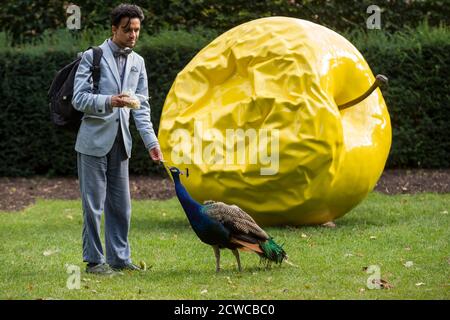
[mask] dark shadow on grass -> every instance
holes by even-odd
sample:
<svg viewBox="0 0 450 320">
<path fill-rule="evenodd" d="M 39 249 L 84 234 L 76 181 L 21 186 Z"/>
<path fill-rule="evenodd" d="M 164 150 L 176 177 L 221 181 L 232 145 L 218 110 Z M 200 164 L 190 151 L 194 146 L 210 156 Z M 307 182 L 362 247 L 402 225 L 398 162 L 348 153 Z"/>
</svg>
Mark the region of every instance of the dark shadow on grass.
<svg viewBox="0 0 450 320">
<path fill-rule="evenodd" d="M 413 217 L 406 215 L 401 215 L 401 214 L 394 216 L 391 215 L 387 217 L 384 217 L 378 213 L 374 213 L 373 216 L 368 217 L 366 216 L 359 216 L 356 214 L 350 217 L 343 218 L 342 220 L 339 219 L 335 222 L 338 228 L 341 227 L 358 227 L 358 229 L 370 228 L 373 227 L 380 227 L 393 226 L 408 223 Z"/>
<path fill-rule="evenodd" d="M 341 220 L 339 220 L 339 219 L 335 221 L 336 225 L 335 229 L 339 229 L 341 227 L 358 227 L 358 229 L 363 229 L 366 227 L 370 228 L 373 227 L 380 227 L 388 225 L 392 225 L 394 223 L 390 222 L 391 223 L 387 224 L 386 221 L 381 221 L 378 219 L 372 218 L 374 219 L 370 219 L 359 217 L 351 217 L 353 218 L 348 218 Z"/>
<path fill-rule="evenodd" d="M 187 219 L 181 219 L 177 218 L 173 219 L 165 219 L 146 217 L 148 218 L 135 218 L 131 217 L 131 228 L 135 230 L 152 231 L 170 230 L 173 231 L 183 231 L 191 228 L 189 223 Z"/>
<path fill-rule="evenodd" d="M 252 276 L 252 273 L 256 272 L 261 273 L 270 272 L 285 266 L 278 266 L 270 268 L 266 268 L 262 266 L 255 265 L 246 267 L 243 264 L 242 269 L 243 269 L 240 273 L 236 267 L 228 267 L 224 268 L 222 267 L 221 271 L 217 273 L 215 270 L 215 265 L 213 264 L 210 269 L 196 269 L 188 268 L 181 266 L 176 269 L 167 269 L 159 271 L 152 270 L 147 272 L 160 275 L 168 277 L 192 275 L 197 276 L 195 275 L 217 277 L 235 276 L 239 275 L 244 276 Z"/>
</svg>

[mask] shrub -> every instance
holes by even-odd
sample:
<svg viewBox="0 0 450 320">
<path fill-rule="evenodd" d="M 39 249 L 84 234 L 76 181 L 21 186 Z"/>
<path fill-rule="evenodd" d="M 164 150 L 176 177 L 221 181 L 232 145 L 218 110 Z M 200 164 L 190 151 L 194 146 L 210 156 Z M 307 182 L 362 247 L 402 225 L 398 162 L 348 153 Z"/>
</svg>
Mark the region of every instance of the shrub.
<svg viewBox="0 0 450 320">
<path fill-rule="evenodd" d="M 440 28 L 430 29 L 427 25 L 423 25 L 418 28 L 392 35 L 381 33 L 375 33 L 367 35 L 361 33 L 350 36 L 371 67 L 374 74 L 383 73 L 389 77 L 389 86 L 383 93 L 390 113 L 393 130 L 392 146 L 387 167 L 401 167 L 446 168 L 450 167 L 450 137 L 448 133 L 450 129 L 450 84 L 448 80 L 450 76 L 450 33 L 448 28 Z"/>
<path fill-rule="evenodd" d="M 374 72 L 386 74 L 390 80 L 389 88 L 383 91 L 390 112 L 393 128 L 393 143 L 388 161 L 388 167 L 416 167 L 427 168 L 450 167 L 449 106 L 450 85 L 448 81 L 450 60 L 450 33 L 448 28 L 421 27 L 392 35 L 381 32 L 366 33 L 360 32 L 350 33 L 346 35 L 363 54 Z M 91 44 L 99 44 L 104 38 L 104 33 L 100 32 L 76 38 L 66 31 L 62 31 L 62 39 L 59 43 L 56 37 L 48 36 L 45 41 L 35 46 L 21 46 L 13 49 L 1 46 L 4 36 L 0 35 L 0 131 L 1 141 L 0 176 L 25 176 L 37 174 L 58 175 L 76 175 L 75 134 L 57 131 L 50 122 L 47 104 L 47 92 L 55 72 L 75 58 L 77 52 Z M 166 96 L 176 76 L 197 52 L 215 36 L 215 32 L 202 29 L 195 32 L 167 31 L 155 36 L 143 35 L 136 50 L 145 58 L 149 80 L 153 122 L 157 132 L 162 107 Z M 145 174 L 158 171 L 157 167 L 153 166 L 137 132 L 132 128 L 134 145 L 129 172 L 136 174 Z"/>
<path fill-rule="evenodd" d="M 189 30 L 198 27 L 213 28 L 219 32 L 223 32 L 239 24 L 257 18 L 271 16 L 286 16 L 306 19 L 324 25 L 341 32 L 352 29 L 366 30 L 366 19 L 371 15 L 366 12 L 368 6 L 374 4 L 372 0 L 349 0 L 345 1 L 333 0 L 269 0 L 259 1 L 225 0 L 221 1 L 213 0 L 137 0 L 132 2 L 142 7 L 146 18 L 143 26 L 147 32 L 154 33 L 168 28 Z M 69 15 L 65 12 L 69 2 L 56 0 L 3 0 L 0 15 L 0 30 L 8 31 L 11 35 L 11 41 L 16 44 L 25 41 L 32 41 L 41 36 L 45 30 L 55 30 L 66 27 L 66 20 Z M 384 0 L 375 2 L 382 11 L 382 29 L 389 31 L 397 31 L 407 27 L 415 27 L 426 18 L 431 26 L 436 26 L 442 23 L 447 23 L 450 15 L 450 6 L 444 4 L 444 0 L 420 0 L 400 1 Z M 109 29 L 109 15 L 112 8 L 122 2 L 122 0 L 113 0 L 106 2 L 91 0 L 77 0 L 76 4 L 81 8 L 81 30 L 90 30 L 94 28 L 104 28 Z"/>
<path fill-rule="evenodd" d="M 0 47 L 0 104 L 2 111 L 0 115 L 0 147 L 3 151 L 0 156 L 0 176 L 27 176 L 37 174 L 60 175 L 76 175 L 76 160 L 74 148 L 76 134 L 58 130 L 50 123 L 47 96 L 47 92 L 53 77 L 57 71 L 76 57 L 77 52 L 88 47 L 89 38 L 78 39 L 72 34 L 66 31 L 60 31 L 57 36 L 48 36 L 45 41 L 35 46 L 21 46 L 17 48 Z M 167 31 L 153 37 L 143 36 L 136 50 L 145 58 L 149 82 L 149 93 L 151 100 L 153 122 L 157 132 L 161 111 L 165 97 L 176 75 L 188 62 L 209 40 L 205 35 L 208 31 L 199 30 L 195 34 L 182 31 L 174 32 Z M 152 165 L 136 130 L 131 128 L 135 143 L 130 165 L 133 173 L 139 174 L 155 172 L 159 169 Z M 102 32 L 97 32 L 97 38 L 90 44 L 98 44 L 105 39 Z M 2 35 L 0 42 L 5 39 Z"/>
</svg>

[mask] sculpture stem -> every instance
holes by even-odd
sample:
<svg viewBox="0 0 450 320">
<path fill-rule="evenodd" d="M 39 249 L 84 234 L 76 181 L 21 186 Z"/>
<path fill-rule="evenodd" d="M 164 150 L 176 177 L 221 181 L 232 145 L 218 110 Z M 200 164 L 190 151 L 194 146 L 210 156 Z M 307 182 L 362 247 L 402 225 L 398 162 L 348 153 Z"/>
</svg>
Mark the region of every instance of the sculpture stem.
<svg viewBox="0 0 450 320">
<path fill-rule="evenodd" d="M 384 75 L 378 74 L 376 77 L 375 81 L 369 89 L 363 94 L 357 98 L 355 99 L 338 106 L 339 109 L 342 110 L 353 106 L 357 104 L 365 99 L 377 88 L 384 84 L 388 84 L 388 78 Z"/>
</svg>

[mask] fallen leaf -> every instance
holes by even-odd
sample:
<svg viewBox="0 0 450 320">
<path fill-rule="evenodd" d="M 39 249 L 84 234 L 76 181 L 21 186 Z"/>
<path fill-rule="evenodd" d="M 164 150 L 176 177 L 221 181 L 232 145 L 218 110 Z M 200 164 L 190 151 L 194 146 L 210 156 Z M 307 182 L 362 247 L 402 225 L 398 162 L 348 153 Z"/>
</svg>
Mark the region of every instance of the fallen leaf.
<svg viewBox="0 0 450 320">
<path fill-rule="evenodd" d="M 147 266 L 145 262 L 146 261 L 142 261 L 142 259 L 139 263 L 139 265 L 141 269 L 141 270 L 145 271 L 147 270 Z"/>
<path fill-rule="evenodd" d="M 358 252 L 354 253 L 348 253 L 344 254 L 344 257 L 348 258 L 349 257 L 353 257 L 355 256 L 360 257 L 364 257 L 364 256 L 361 252 Z"/>
<path fill-rule="evenodd" d="M 378 285 L 382 289 L 388 289 L 388 290 L 393 288 L 393 285 L 389 283 L 389 282 L 384 279 L 373 279 L 372 282 L 373 284 Z"/>
<path fill-rule="evenodd" d="M 418 286 L 422 286 L 426 284 L 422 282 L 421 282 L 419 282 L 414 285 Z"/>
<path fill-rule="evenodd" d="M 61 251 L 58 249 L 52 250 L 50 249 L 43 252 L 44 257 L 45 256 L 49 256 L 57 253 Z"/>
<path fill-rule="evenodd" d="M 409 268 L 413 266 L 414 265 L 413 261 L 406 261 L 404 264 L 405 267 Z"/>
<path fill-rule="evenodd" d="M 351 257 L 354 255 L 351 253 L 348 253 L 344 254 L 344 257 Z"/>
<path fill-rule="evenodd" d="M 381 279 L 372 279 L 372 283 L 378 286 L 379 286 L 380 289 L 389 289 L 393 288 L 393 285 L 389 283 L 389 282 L 384 279 L 380 278 Z M 362 272 L 363 271 L 367 273 L 367 272 L 369 269 L 370 268 L 366 266 L 362 268 Z"/>
<path fill-rule="evenodd" d="M 336 224 L 332 221 L 328 221 L 330 222 L 327 222 L 321 225 L 324 227 L 331 228 L 336 228 Z"/>
</svg>

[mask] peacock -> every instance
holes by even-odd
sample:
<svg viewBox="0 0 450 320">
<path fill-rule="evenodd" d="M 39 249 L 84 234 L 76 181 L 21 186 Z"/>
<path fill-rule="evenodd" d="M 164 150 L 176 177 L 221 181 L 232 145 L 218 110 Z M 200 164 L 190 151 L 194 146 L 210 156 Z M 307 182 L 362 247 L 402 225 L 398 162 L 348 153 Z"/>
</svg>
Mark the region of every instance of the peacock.
<svg viewBox="0 0 450 320">
<path fill-rule="evenodd" d="M 180 174 L 183 174 L 177 167 L 170 167 L 169 170 L 173 178 L 177 197 L 183 208 L 192 228 L 201 241 L 212 246 L 213 248 L 216 260 L 216 272 L 220 272 L 220 249 L 229 248 L 233 253 L 237 262 L 238 270 L 242 271 L 239 254 L 239 250 L 254 252 L 260 256 L 261 260 L 269 266 L 273 262 L 280 265 L 287 257 L 286 253 L 283 248 L 279 245 L 261 228 L 257 224 L 252 217 L 236 205 L 228 205 L 222 202 L 216 202 L 211 200 L 205 201 L 203 205 L 193 199 L 182 184 L 180 180 Z"/>
</svg>

